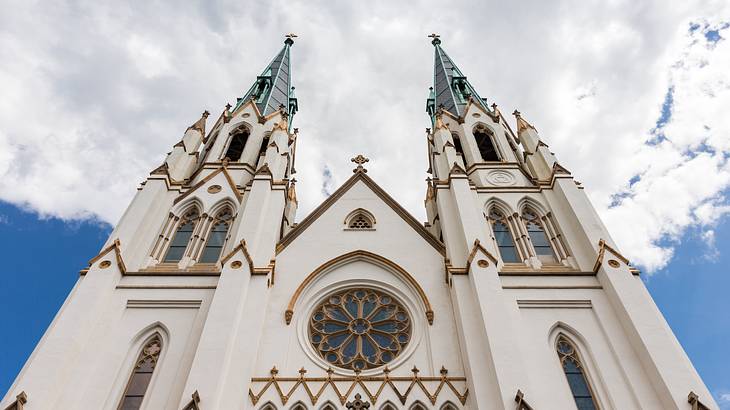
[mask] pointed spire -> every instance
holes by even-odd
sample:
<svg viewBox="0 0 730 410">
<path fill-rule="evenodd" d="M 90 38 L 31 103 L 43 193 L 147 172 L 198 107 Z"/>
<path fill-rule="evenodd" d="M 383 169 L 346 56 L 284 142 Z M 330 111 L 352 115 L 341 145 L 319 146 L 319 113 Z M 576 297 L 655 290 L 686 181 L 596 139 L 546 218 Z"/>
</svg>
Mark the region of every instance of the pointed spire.
<svg viewBox="0 0 730 410">
<path fill-rule="evenodd" d="M 206 109 L 202 114 L 201 118 L 188 128 L 188 130 L 192 129 L 197 130 L 203 135 L 205 135 L 205 130 L 206 120 L 207 118 L 210 114 Z"/>
<path fill-rule="evenodd" d="M 462 115 L 470 99 L 475 103 L 480 105 L 485 111 L 490 112 L 486 99 L 482 99 L 468 81 L 466 77 L 458 68 L 455 64 L 441 47 L 441 43 L 440 36 L 436 34 L 431 34 L 430 37 L 435 48 L 434 77 L 434 84 L 427 101 L 427 113 L 433 118 L 440 107 L 454 115 L 458 116 Z"/>
<path fill-rule="evenodd" d="M 516 118 L 517 124 L 517 132 L 519 133 L 526 129 L 530 128 L 536 131 L 536 129 L 528 122 L 523 118 L 522 118 L 521 114 L 518 110 L 514 110 L 513 114 Z"/>
<path fill-rule="evenodd" d="M 290 49 L 297 35 L 290 33 L 285 36 L 284 46 L 262 73 L 243 97 L 238 99 L 234 111 L 249 100 L 253 100 L 262 116 L 266 116 L 280 109 L 281 106 L 285 107 L 285 110 L 292 118 L 298 109 L 298 105 L 291 85 L 290 56 Z"/>
</svg>

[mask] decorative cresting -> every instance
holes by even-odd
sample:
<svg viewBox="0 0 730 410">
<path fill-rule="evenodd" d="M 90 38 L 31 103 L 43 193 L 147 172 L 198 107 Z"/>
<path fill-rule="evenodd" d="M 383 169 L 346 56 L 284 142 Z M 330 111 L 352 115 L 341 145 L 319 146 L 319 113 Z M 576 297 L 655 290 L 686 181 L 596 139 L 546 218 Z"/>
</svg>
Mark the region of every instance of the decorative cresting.
<svg viewBox="0 0 730 410">
<path fill-rule="evenodd" d="M 285 320 L 287 325 L 290 324 L 294 314 L 294 307 L 299 297 L 307 286 L 314 281 L 315 278 L 321 274 L 327 272 L 329 268 L 350 260 L 365 260 L 383 265 L 391 270 L 396 272 L 416 290 L 422 301 L 425 309 L 425 315 L 430 325 L 433 325 L 434 313 L 430 303 L 425 293 L 416 280 L 404 269 L 397 264 L 379 255 L 363 250 L 357 250 L 339 256 L 321 265 L 308 275 L 295 291 L 290 300 L 285 313 Z"/>
<path fill-rule="evenodd" d="M 409 342 L 411 337 L 411 320 L 406 310 L 394 297 L 378 290 L 363 288 L 355 288 L 335 293 L 331 295 L 315 309 L 310 319 L 309 334 L 310 341 L 323 359 L 335 366 L 359 371 L 378 367 L 391 362 Z"/>
<path fill-rule="evenodd" d="M 434 406 L 439 396 L 446 389 L 450 390 L 464 406 L 468 396 L 465 377 L 450 377 L 446 368 L 442 367 L 439 377 L 419 376 L 419 370 L 414 366 L 411 376 L 390 376 L 390 371 L 386 365 L 381 376 L 361 376 L 358 370 L 354 376 L 333 376 L 334 370 L 328 369 L 326 377 L 305 377 L 307 372 L 304 368 L 300 369 L 298 377 L 278 377 L 278 371 L 275 367 L 271 369 L 269 377 L 257 378 L 252 378 L 252 386 L 249 390 L 249 396 L 254 406 L 272 386 L 284 406 L 300 387 L 305 391 L 313 406 L 321 397 L 330 387 L 344 406 L 354 392 L 355 388 L 359 386 L 374 406 L 387 385 L 404 405 L 414 389 L 420 389 Z M 258 393 L 254 393 L 252 389 L 255 384 L 263 384 Z M 459 391 L 455 385 L 463 386 L 463 392 Z M 282 390 L 284 386 L 292 386 L 286 391 Z M 436 388 L 431 391 L 426 385 Z M 346 386 L 344 390 L 339 389 Z"/>
</svg>

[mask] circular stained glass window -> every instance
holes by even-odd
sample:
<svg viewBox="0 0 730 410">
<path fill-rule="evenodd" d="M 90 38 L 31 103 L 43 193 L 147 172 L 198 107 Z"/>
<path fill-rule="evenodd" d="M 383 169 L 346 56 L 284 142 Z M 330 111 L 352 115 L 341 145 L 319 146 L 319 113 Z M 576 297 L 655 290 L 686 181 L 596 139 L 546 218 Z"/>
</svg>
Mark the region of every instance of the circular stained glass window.
<svg viewBox="0 0 730 410">
<path fill-rule="evenodd" d="M 371 289 L 358 288 L 345 290 L 331 295 L 314 310 L 310 319 L 309 333 L 310 341 L 314 347 L 327 362 L 334 366 L 355 370 L 366 370 L 384 365 L 392 361 L 400 353 L 411 339 L 411 321 L 406 309 L 393 297 L 383 292 Z"/>
</svg>

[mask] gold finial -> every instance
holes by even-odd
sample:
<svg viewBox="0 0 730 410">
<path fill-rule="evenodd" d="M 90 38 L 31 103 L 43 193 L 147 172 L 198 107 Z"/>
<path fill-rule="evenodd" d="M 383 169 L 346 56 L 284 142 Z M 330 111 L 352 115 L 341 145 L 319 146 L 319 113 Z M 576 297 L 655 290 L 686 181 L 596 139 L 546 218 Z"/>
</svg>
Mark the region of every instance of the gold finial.
<svg viewBox="0 0 730 410">
<path fill-rule="evenodd" d="M 352 160 L 350 161 L 357 164 L 357 168 L 353 169 L 353 172 L 357 173 L 358 172 L 367 172 L 367 170 L 362 165 L 370 161 L 369 160 L 369 159 L 361 154 L 359 154 L 355 157 L 350 159 Z"/>
<path fill-rule="evenodd" d="M 516 118 L 517 123 L 517 127 L 518 133 L 529 128 L 533 129 L 533 130 L 537 131 L 534 126 L 533 126 L 523 118 L 522 118 L 521 114 L 518 110 L 514 110 L 513 114 Z"/>
</svg>

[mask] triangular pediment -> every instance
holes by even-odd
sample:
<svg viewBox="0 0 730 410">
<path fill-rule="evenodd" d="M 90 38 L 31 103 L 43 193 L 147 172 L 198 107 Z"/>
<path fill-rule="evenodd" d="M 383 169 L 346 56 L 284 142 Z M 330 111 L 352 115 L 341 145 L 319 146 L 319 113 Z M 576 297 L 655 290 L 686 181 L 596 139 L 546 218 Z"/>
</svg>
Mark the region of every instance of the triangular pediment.
<svg viewBox="0 0 730 410">
<path fill-rule="evenodd" d="M 358 171 L 305 218 L 300 222 L 285 236 L 281 240 L 277 246 L 277 254 L 285 248 L 292 242 L 324 214 L 347 193 L 358 184 L 361 183 L 398 215 L 402 220 L 416 232 L 435 249 L 441 254 L 445 254 L 445 249 L 442 243 L 437 239 L 414 217 L 363 171 Z"/>
<path fill-rule="evenodd" d="M 184 193 L 174 200 L 176 205 L 185 199 L 194 195 L 203 200 L 209 197 L 210 201 L 203 201 L 214 203 L 218 202 L 220 198 L 227 196 L 234 198 L 240 203 L 242 199 L 242 195 L 237 188 L 232 178 L 224 166 L 222 166 L 211 173 Z"/>
</svg>

